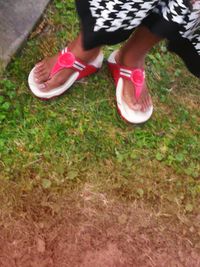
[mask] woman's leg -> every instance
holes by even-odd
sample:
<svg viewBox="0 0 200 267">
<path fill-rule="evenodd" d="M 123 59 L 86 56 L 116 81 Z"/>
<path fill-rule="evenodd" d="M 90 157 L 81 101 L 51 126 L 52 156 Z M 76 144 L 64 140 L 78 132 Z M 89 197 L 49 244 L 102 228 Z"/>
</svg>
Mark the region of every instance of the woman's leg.
<svg viewBox="0 0 200 267">
<path fill-rule="evenodd" d="M 154 45 L 161 41 L 162 38 L 159 37 L 150 32 L 149 29 L 143 26 L 140 26 L 123 46 L 120 50 L 116 59 L 118 63 L 125 66 L 133 68 L 145 68 L 145 60 L 146 56 L 151 49 Z M 124 98 L 125 102 L 129 105 L 129 107 L 135 110 L 140 110 L 145 111 L 151 104 L 151 98 L 148 92 L 146 82 L 144 85 L 143 91 L 140 98 L 137 102 L 134 95 L 133 84 L 129 81 L 125 80 L 124 87 Z"/>
<path fill-rule="evenodd" d="M 54 57 L 48 58 L 45 59 L 36 65 L 35 74 L 35 78 L 37 83 L 40 83 L 40 89 L 44 91 L 48 91 L 61 85 L 66 81 L 71 74 L 72 74 L 73 70 L 69 69 L 64 69 L 60 71 L 54 76 L 49 80 L 49 76 L 53 67 L 57 61 L 58 55 L 55 55 Z M 68 45 L 69 48 L 72 53 L 78 58 L 83 61 L 87 63 L 91 61 L 96 58 L 100 51 L 100 48 L 96 48 L 88 51 L 84 50 L 83 45 L 82 37 L 82 33 L 80 33 L 77 38 Z"/>
</svg>

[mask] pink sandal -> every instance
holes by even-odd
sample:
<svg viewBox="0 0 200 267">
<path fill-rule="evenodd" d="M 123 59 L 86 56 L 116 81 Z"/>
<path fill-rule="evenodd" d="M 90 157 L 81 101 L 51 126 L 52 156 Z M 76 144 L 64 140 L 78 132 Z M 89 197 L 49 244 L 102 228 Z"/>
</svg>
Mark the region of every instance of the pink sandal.
<svg viewBox="0 0 200 267">
<path fill-rule="evenodd" d="M 126 67 L 117 64 L 115 58 L 118 51 L 114 51 L 110 56 L 108 60 L 108 65 L 116 85 L 116 98 L 117 106 L 119 113 L 123 119 L 130 123 L 134 124 L 138 124 L 143 123 L 150 119 L 152 115 L 153 111 L 153 106 L 150 106 L 145 112 L 132 110 L 125 102 L 123 99 L 123 81 L 124 79 L 128 79 L 130 81 L 134 84 L 135 91 L 135 95 L 136 99 L 139 99 L 141 95 L 145 78 L 145 71 L 141 69 L 133 69 Z"/>
<path fill-rule="evenodd" d="M 47 100 L 61 95 L 65 92 L 78 80 L 82 78 L 90 75 L 96 72 L 101 68 L 103 61 L 104 57 L 102 52 L 98 55 L 96 59 L 91 62 L 87 64 L 86 64 L 75 57 L 74 54 L 69 51 L 66 47 L 60 54 L 57 61 L 52 70 L 49 78 L 51 78 L 57 73 L 61 70 L 65 68 L 69 68 L 74 70 L 74 72 L 63 85 L 46 92 L 39 89 L 39 83 L 38 85 L 35 81 L 34 74 L 35 67 L 32 69 L 29 75 L 28 80 L 29 87 L 33 94 L 39 98 Z"/>
</svg>

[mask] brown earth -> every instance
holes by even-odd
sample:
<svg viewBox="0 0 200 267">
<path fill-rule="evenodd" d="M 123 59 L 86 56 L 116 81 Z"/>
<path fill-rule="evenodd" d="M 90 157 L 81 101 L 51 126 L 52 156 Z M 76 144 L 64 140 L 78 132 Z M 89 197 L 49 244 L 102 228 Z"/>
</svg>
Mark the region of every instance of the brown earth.
<svg viewBox="0 0 200 267">
<path fill-rule="evenodd" d="M 186 218 L 183 214 L 179 219 L 171 217 L 167 214 L 162 214 L 148 208 L 140 202 L 136 201 L 133 203 L 120 203 L 114 199 L 110 199 L 105 195 L 100 193 L 96 193 L 92 186 L 87 184 L 80 194 L 77 193 L 63 198 L 59 201 L 52 197 L 47 200 L 36 194 L 34 200 L 30 201 L 33 196 L 28 196 L 23 201 L 19 212 L 13 215 L 5 215 L 0 224 L 0 267 L 130 267 L 200 267 L 200 215 Z"/>
</svg>

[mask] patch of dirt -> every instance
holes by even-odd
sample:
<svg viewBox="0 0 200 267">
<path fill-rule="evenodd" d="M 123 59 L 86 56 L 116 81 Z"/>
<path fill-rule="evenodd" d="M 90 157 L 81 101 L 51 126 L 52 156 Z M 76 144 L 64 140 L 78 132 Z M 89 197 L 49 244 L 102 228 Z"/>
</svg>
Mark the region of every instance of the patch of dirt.
<svg viewBox="0 0 200 267">
<path fill-rule="evenodd" d="M 139 202 L 129 203 L 120 203 L 115 200 L 107 198 L 105 194 L 97 193 L 91 185 L 86 184 L 82 192 L 63 198 L 59 201 L 49 197 L 48 201 L 41 198 L 41 195 L 34 195 L 26 196 L 18 216 L 4 216 L 4 221 L 0 225 L 0 267 L 200 267 L 200 227 L 198 217 L 194 218 L 185 218 L 184 216 L 179 220 L 169 217 L 162 216 L 155 211 L 150 210 Z M 188 226 L 188 222 L 192 219 L 196 222 L 192 225 Z"/>
</svg>

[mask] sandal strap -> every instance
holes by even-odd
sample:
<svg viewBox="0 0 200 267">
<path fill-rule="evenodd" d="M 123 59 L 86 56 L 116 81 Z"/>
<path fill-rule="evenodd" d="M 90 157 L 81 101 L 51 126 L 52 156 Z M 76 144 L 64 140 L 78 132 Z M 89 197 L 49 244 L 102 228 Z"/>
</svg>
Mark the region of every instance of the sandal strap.
<svg viewBox="0 0 200 267">
<path fill-rule="evenodd" d="M 140 98 L 143 88 L 145 80 L 145 71 L 142 69 L 138 68 L 134 69 L 126 67 L 120 67 L 119 71 L 120 71 L 119 75 L 121 76 L 119 77 L 126 79 L 130 81 L 134 84 L 135 92 L 135 96 L 137 101 Z"/>
<path fill-rule="evenodd" d="M 80 60 L 76 58 L 72 52 L 70 52 L 68 48 L 66 48 L 62 50 L 59 55 L 57 61 L 52 69 L 50 76 L 51 79 L 56 73 L 63 69 L 74 69 L 75 71 L 82 72 L 87 66 L 87 65 L 80 61 Z"/>
</svg>

